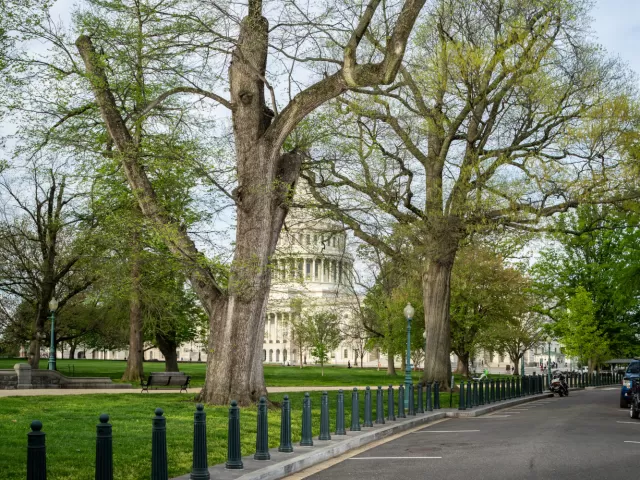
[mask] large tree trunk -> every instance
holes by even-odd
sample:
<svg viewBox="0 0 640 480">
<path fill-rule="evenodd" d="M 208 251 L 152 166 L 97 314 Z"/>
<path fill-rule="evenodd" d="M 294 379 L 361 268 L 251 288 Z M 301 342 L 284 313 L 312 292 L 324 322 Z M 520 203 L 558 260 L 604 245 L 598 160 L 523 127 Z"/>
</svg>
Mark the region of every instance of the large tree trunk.
<svg viewBox="0 0 640 480">
<path fill-rule="evenodd" d="M 143 348 L 143 337 L 142 333 L 143 325 L 140 285 L 141 279 L 141 264 L 139 255 L 135 252 L 132 259 L 131 278 L 130 309 L 129 340 L 129 352 L 126 369 L 122 377 L 124 381 L 138 382 L 144 377 L 143 366 L 144 355 Z M 134 251 L 139 247 L 138 239 L 135 235 L 133 247 Z"/>
<path fill-rule="evenodd" d="M 77 345 L 74 343 L 70 343 L 69 354 L 69 359 L 75 359 L 75 354 Z"/>
<path fill-rule="evenodd" d="M 397 374 L 395 366 L 395 356 L 392 352 L 387 352 L 387 375 L 390 376 L 396 376 Z"/>
<path fill-rule="evenodd" d="M 426 271 L 422 278 L 425 324 L 427 334 L 426 343 L 426 349 L 427 355 L 424 374 L 422 380 L 429 383 L 439 381 L 442 390 L 448 390 L 450 385 L 451 372 L 450 351 L 450 320 L 449 316 L 450 296 L 450 279 L 455 256 L 455 252 L 440 260 L 433 260 L 428 263 Z"/>
<path fill-rule="evenodd" d="M 177 353 L 177 343 L 175 339 L 175 332 L 170 332 L 166 334 L 158 331 L 155 336 L 157 345 L 165 359 L 165 372 L 179 372 Z"/>
<path fill-rule="evenodd" d="M 512 358 L 513 364 L 514 369 L 513 374 L 518 375 L 520 371 L 519 366 L 520 359 L 516 357 L 517 358 Z"/>
<path fill-rule="evenodd" d="M 46 301 L 41 301 L 39 302 L 37 315 L 34 322 L 34 333 L 29 347 L 28 358 L 28 362 L 33 369 L 39 369 L 40 353 L 43 341 L 46 337 L 45 332 L 45 325 L 49 317 L 48 304 L 49 299 L 53 296 L 50 292 L 44 296 L 46 296 Z"/>
</svg>

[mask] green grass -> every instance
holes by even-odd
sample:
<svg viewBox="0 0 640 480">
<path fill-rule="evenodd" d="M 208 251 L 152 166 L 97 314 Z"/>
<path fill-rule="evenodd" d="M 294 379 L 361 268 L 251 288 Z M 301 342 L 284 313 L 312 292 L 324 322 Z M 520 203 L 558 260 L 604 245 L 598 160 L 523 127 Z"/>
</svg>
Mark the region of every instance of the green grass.
<svg viewBox="0 0 640 480">
<path fill-rule="evenodd" d="M 300 386 L 355 386 L 400 384 L 403 380 L 403 372 L 398 371 L 397 377 L 390 377 L 386 375 L 386 369 L 361 368 L 325 367 L 323 377 L 319 366 L 307 366 L 301 369 L 293 366 L 286 367 L 274 365 L 264 365 L 264 371 L 265 379 L 267 386 L 277 387 Z M 69 376 L 73 375 L 81 377 L 108 377 L 119 383 L 127 362 L 114 360 L 82 360 L 57 360 L 57 369 L 63 374 Z M 180 362 L 179 369 L 191 376 L 191 385 L 198 388 L 204 384 L 206 364 L 198 363 Z M 146 374 L 156 371 L 164 371 L 164 362 L 144 362 L 144 370 Z M 0 369 L 12 369 L 16 363 L 26 361 L 22 359 L 0 359 Z M 420 378 L 422 373 L 413 371 L 412 376 L 416 383 Z M 40 368 L 46 369 L 48 360 L 44 359 L 40 363 Z"/>
<path fill-rule="evenodd" d="M 95 426 L 101 413 L 110 413 L 113 427 L 114 476 L 120 480 L 148 479 L 150 474 L 151 440 L 151 421 L 155 407 L 163 407 L 167 421 L 169 476 L 173 477 L 190 472 L 191 464 L 194 402 L 192 396 L 183 394 L 147 395 L 116 394 L 112 395 L 86 395 L 70 396 L 8 397 L 0 399 L 0 475 L 3 480 L 20 480 L 26 477 L 26 437 L 31 420 L 42 420 L 47 437 L 47 460 L 49 479 L 62 480 L 88 479 L 93 477 L 95 453 Z M 228 408 L 224 407 L 206 407 L 207 417 L 208 459 L 210 466 L 226 461 Z M 255 453 L 256 407 L 248 407 L 241 410 L 241 427 L 242 455 Z M 300 439 L 303 393 L 291 393 L 292 411 L 292 433 L 295 449 Z M 276 447 L 279 443 L 280 413 L 278 407 L 269 411 L 269 447 Z M 320 392 L 311 392 L 314 438 L 319 434 Z M 335 431 L 335 414 L 336 392 L 330 392 L 331 432 Z M 345 392 L 346 428 L 350 426 L 351 394 Z M 271 394 L 270 400 L 281 403 L 284 394 Z M 449 394 L 442 394 L 441 400 L 442 407 L 448 407 Z M 364 393 L 360 394 L 360 418 L 363 419 Z M 457 394 L 454 394 L 454 406 L 457 405 Z M 375 391 L 373 399 L 375 421 Z"/>
</svg>

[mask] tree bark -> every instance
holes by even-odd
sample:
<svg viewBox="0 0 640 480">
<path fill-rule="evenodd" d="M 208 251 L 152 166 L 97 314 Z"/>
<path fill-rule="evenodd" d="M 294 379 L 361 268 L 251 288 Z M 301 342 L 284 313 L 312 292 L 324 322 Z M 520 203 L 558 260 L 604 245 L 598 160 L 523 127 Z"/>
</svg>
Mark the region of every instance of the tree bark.
<svg viewBox="0 0 640 480">
<path fill-rule="evenodd" d="M 469 362 L 470 356 L 468 353 L 460 355 L 456 353 L 458 360 L 456 371 L 456 373 L 460 374 L 468 378 L 469 376 Z"/>
<path fill-rule="evenodd" d="M 178 345 L 175 339 L 175 332 L 164 333 L 157 331 L 155 336 L 157 345 L 165 359 L 165 372 L 179 372 L 177 352 Z"/>
<path fill-rule="evenodd" d="M 387 376 L 396 376 L 397 374 L 395 367 L 395 361 L 394 354 L 390 352 L 387 352 Z"/>
<path fill-rule="evenodd" d="M 138 254 L 134 253 L 132 260 L 131 273 L 131 283 L 129 319 L 129 354 L 127 360 L 127 365 L 121 380 L 138 382 L 144 377 L 143 366 L 144 355 L 143 348 L 143 324 L 140 286 L 141 278 L 141 262 Z M 139 246 L 139 242 L 137 242 L 137 236 L 134 236 L 133 243 L 134 252 Z"/>
<path fill-rule="evenodd" d="M 422 381 L 430 383 L 438 380 L 442 390 L 448 390 L 450 386 L 451 370 L 450 354 L 451 350 L 450 343 L 450 320 L 449 316 L 450 296 L 450 280 L 455 252 L 442 259 L 430 261 L 422 280 L 425 318 L 425 328 L 427 333 L 426 344 L 427 357 L 425 363 L 425 369 Z"/>
</svg>

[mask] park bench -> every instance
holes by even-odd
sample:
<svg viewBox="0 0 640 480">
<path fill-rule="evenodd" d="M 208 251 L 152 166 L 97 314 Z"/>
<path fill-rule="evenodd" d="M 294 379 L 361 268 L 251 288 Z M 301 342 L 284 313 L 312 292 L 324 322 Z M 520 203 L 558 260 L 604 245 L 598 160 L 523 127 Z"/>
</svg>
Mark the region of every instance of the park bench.
<svg viewBox="0 0 640 480">
<path fill-rule="evenodd" d="M 141 383 L 142 390 L 141 393 L 146 390 L 148 392 L 150 387 L 155 387 L 155 389 L 162 388 L 180 387 L 180 394 L 184 390 L 186 393 L 190 382 L 191 377 L 182 372 L 153 372 L 150 373 L 146 382 L 142 378 Z"/>
</svg>

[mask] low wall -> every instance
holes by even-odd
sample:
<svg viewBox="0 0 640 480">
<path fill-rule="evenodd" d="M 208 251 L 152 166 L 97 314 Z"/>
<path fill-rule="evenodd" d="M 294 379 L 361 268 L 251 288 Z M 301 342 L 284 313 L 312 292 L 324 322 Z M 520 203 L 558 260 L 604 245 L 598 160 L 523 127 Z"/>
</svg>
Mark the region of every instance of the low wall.
<svg viewBox="0 0 640 480">
<path fill-rule="evenodd" d="M 15 365 L 13 370 L 0 370 L 0 389 L 47 389 L 51 388 L 60 389 L 98 389 L 121 388 L 131 388 L 131 384 L 124 384 L 114 383 L 110 378 L 102 377 L 66 377 L 57 371 L 36 369 L 34 371 L 29 364 L 24 363 L 20 363 Z"/>
</svg>

